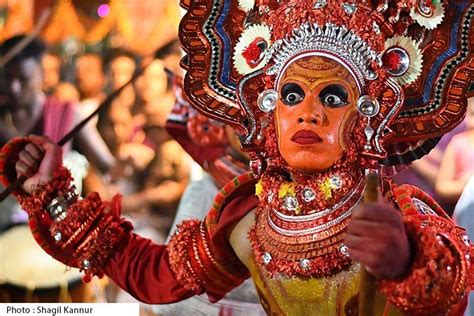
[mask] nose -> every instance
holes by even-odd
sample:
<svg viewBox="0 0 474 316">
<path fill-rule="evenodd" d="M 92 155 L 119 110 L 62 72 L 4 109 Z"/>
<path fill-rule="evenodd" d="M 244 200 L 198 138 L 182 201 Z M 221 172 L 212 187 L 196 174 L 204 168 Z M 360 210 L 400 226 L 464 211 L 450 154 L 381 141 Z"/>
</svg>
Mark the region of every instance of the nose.
<svg viewBox="0 0 474 316">
<path fill-rule="evenodd" d="M 13 79 L 15 80 L 12 80 L 9 86 L 10 88 L 10 92 L 15 95 L 19 95 L 21 92 L 21 84 L 19 80 L 17 79 Z"/>
<path fill-rule="evenodd" d="M 318 98 L 307 98 L 307 100 L 303 101 L 301 105 L 301 111 L 298 117 L 298 124 L 309 124 L 319 126 L 323 125 L 326 116 L 324 112 L 323 106 Z"/>
</svg>

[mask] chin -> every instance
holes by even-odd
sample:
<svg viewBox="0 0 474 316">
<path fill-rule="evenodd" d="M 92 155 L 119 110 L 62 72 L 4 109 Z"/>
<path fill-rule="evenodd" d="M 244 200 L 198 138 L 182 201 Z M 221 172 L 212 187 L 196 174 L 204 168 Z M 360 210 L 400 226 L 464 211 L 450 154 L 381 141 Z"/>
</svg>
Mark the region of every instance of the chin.
<svg viewBox="0 0 474 316">
<path fill-rule="evenodd" d="M 297 154 L 287 158 L 283 157 L 289 166 L 301 172 L 306 173 L 318 173 L 323 172 L 329 169 L 334 165 L 334 162 L 331 158 L 331 161 L 321 160 L 320 156 L 313 153 L 303 152 L 298 154 Z"/>
</svg>

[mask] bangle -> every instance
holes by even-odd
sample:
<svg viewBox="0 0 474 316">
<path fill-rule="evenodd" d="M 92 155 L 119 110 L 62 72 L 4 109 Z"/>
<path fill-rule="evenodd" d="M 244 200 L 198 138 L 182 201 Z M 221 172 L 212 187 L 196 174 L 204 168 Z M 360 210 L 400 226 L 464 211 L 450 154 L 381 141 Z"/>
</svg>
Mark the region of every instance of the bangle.
<svg viewBox="0 0 474 316">
<path fill-rule="evenodd" d="M 49 213 L 53 221 L 61 221 L 65 219 L 67 215 L 67 209 L 74 203 L 79 199 L 78 195 L 76 191 L 70 191 L 63 196 L 59 196 L 53 199 L 45 208 Z"/>
</svg>

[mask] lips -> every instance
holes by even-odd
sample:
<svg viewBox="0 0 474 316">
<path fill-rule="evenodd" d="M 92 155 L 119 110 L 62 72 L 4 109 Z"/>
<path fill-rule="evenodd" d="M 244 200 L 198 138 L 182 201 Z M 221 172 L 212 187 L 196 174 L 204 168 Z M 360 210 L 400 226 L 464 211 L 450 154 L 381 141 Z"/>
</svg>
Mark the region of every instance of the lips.
<svg viewBox="0 0 474 316">
<path fill-rule="evenodd" d="M 298 144 L 304 145 L 308 145 L 322 142 L 324 140 L 317 134 L 309 130 L 301 130 L 294 134 L 292 138 L 291 139 L 292 141 Z"/>
</svg>

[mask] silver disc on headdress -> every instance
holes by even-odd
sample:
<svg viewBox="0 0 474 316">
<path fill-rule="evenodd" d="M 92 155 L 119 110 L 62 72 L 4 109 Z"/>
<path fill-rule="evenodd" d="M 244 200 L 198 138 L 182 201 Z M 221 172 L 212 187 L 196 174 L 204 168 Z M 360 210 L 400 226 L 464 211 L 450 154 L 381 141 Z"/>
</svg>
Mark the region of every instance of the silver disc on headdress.
<svg viewBox="0 0 474 316">
<path fill-rule="evenodd" d="M 357 102 L 357 110 L 363 115 L 367 117 L 373 117 L 377 115 L 379 113 L 380 109 L 380 105 L 378 101 L 378 100 L 371 96 L 365 95 L 361 96 L 360 96 Z"/>
<path fill-rule="evenodd" d="M 264 91 L 259 95 L 257 103 L 260 110 L 267 113 L 273 111 L 276 106 L 276 103 L 278 99 L 278 92 L 272 89 L 269 89 Z"/>
</svg>

